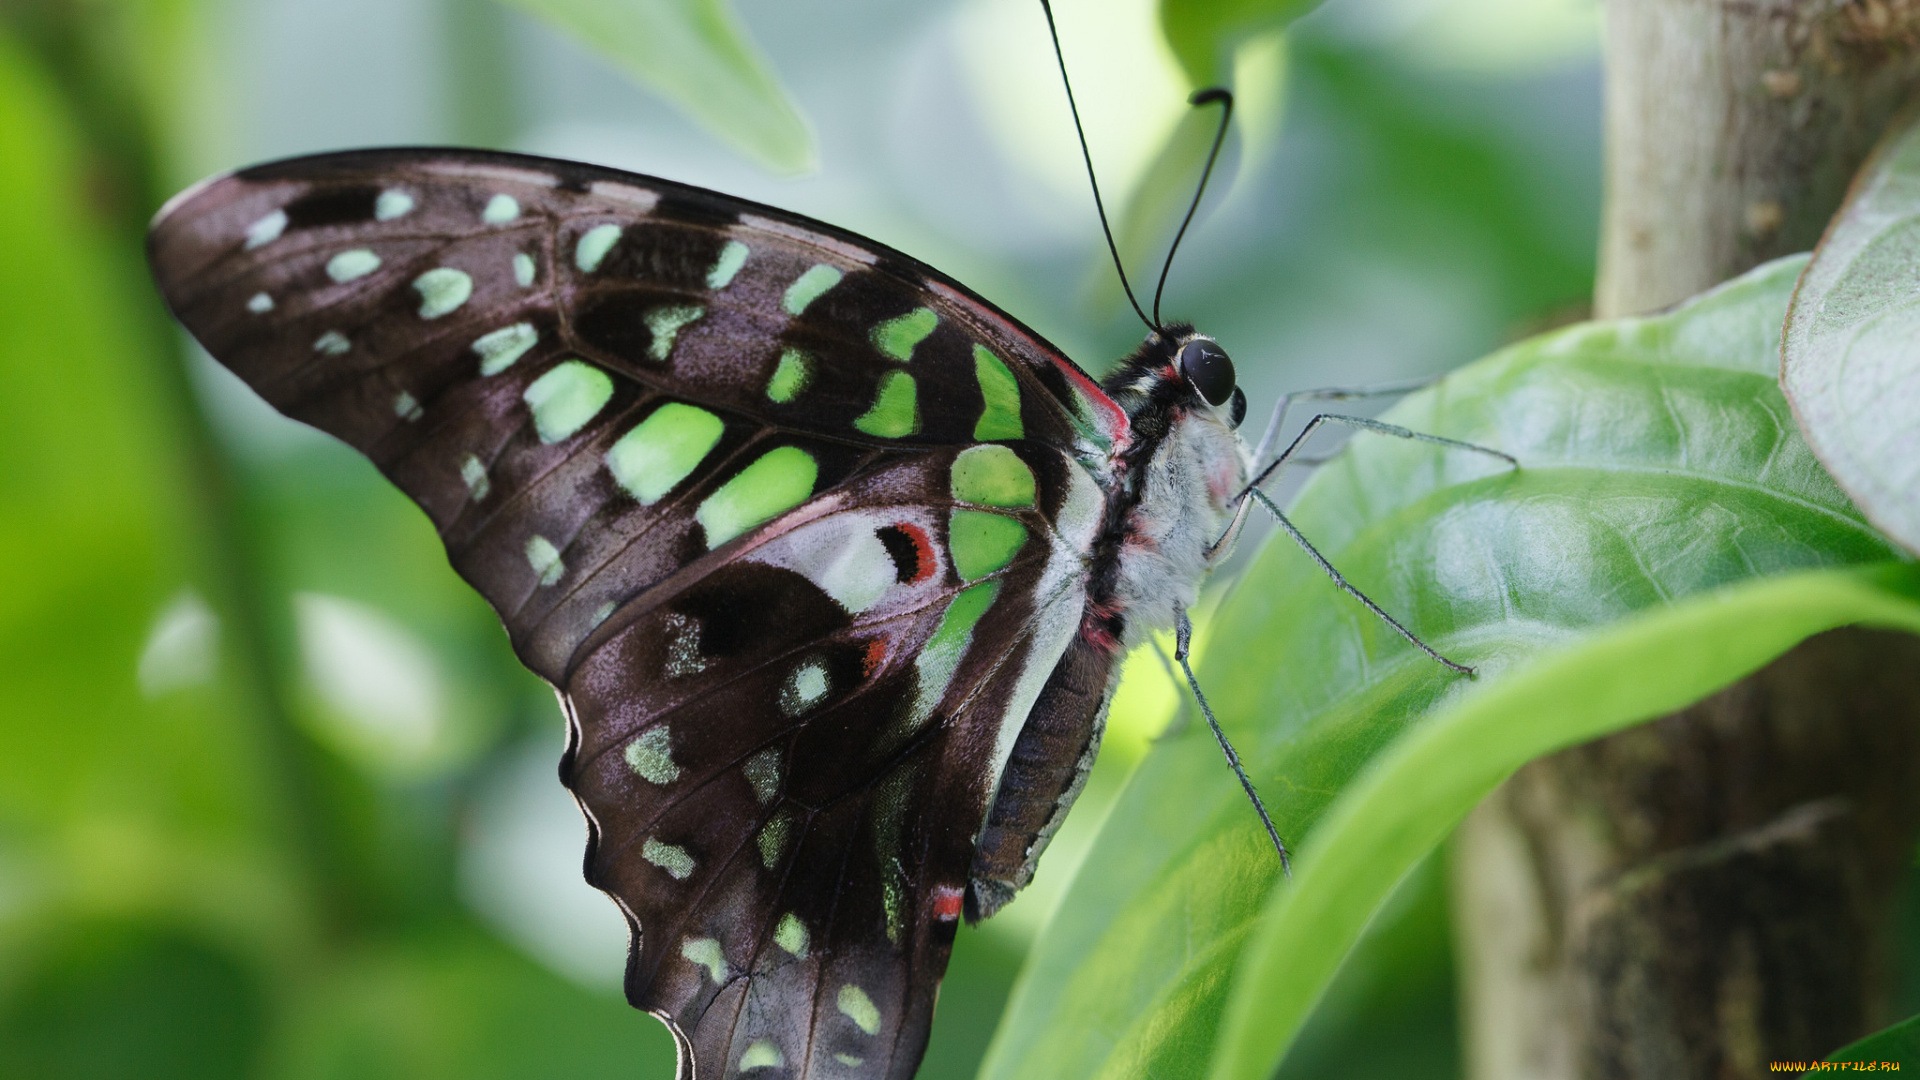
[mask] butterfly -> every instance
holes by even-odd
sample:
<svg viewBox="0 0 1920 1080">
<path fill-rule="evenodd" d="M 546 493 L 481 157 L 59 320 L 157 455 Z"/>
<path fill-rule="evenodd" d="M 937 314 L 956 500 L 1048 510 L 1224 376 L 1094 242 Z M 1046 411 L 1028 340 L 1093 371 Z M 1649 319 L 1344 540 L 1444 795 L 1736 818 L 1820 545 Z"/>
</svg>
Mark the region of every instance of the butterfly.
<svg viewBox="0 0 1920 1080">
<path fill-rule="evenodd" d="M 166 303 L 207 350 L 279 410 L 352 444 L 422 507 L 443 539 L 452 565 L 498 611 L 520 660 L 557 690 L 569 732 L 560 772 L 588 819 L 585 877 L 616 900 L 631 926 L 626 995 L 670 1024 L 685 1077 L 909 1077 L 918 1065 L 959 920 L 988 917 L 1020 890 L 1087 778 L 1126 648 L 1178 620 L 1226 549 L 1252 462 L 1237 432 L 1247 407 L 1226 351 L 1185 324 L 1161 325 L 1101 383 L 1038 335 L 939 271 L 848 231 L 710 191 L 584 164 L 469 150 L 388 148 L 296 158 L 216 177 L 177 196 L 154 219 L 149 261 Z"/>
</svg>

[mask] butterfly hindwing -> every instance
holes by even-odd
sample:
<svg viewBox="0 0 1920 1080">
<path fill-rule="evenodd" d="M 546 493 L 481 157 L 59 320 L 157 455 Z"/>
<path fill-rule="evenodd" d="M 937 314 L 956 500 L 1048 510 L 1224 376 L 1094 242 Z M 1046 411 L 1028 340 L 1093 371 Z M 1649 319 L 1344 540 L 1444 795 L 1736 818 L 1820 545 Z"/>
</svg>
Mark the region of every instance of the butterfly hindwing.
<svg viewBox="0 0 1920 1080">
<path fill-rule="evenodd" d="M 169 305 L 206 348 L 277 407 L 360 448 L 430 515 L 456 568 L 499 611 L 521 659 L 560 690 L 571 732 L 562 774 L 590 819 L 586 875 L 620 902 L 634 928 L 628 997 L 673 1022 L 698 1075 L 908 1076 L 919 1059 L 978 832 L 1019 724 L 1075 632 L 1084 602 L 1085 557 L 1105 504 L 1086 467 L 1126 441 L 1126 418 L 1078 369 L 1012 320 L 913 260 L 831 228 L 701 190 L 569 163 L 467 151 L 361 151 L 278 163 L 215 180 L 176 199 L 156 220 L 149 253 Z"/>
</svg>

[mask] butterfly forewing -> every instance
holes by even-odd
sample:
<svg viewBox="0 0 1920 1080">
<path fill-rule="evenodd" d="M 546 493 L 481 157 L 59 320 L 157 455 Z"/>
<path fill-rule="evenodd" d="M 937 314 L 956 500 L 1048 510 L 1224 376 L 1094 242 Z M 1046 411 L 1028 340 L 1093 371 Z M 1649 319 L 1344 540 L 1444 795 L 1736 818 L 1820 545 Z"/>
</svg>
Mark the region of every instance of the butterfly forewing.
<svg viewBox="0 0 1920 1080">
<path fill-rule="evenodd" d="M 523 661 L 560 689 L 571 731 L 562 773 L 590 819 L 586 876 L 617 899 L 635 929 L 628 996 L 677 1025 L 685 1074 L 908 1076 L 918 1064 L 980 825 L 1018 726 L 1079 625 L 1087 554 L 1104 502 L 1090 472 L 1127 438 L 1125 417 L 1074 366 L 1003 314 L 905 256 L 791 215 L 647 178 L 515 155 L 423 150 L 358 152 L 277 163 L 216 180 L 174 200 L 154 224 L 150 256 L 167 301 L 205 347 L 277 407 L 358 447 L 429 513 L 456 568 L 497 608 Z"/>
</svg>

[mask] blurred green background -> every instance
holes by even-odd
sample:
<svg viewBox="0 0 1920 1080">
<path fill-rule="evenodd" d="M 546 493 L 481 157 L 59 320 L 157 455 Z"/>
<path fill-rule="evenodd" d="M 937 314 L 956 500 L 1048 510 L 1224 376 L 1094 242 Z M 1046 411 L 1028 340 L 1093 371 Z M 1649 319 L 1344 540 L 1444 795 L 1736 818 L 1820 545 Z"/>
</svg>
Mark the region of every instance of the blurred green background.
<svg viewBox="0 0 1920 1080">
<path fill-rule="evenodd" d="M 1140 336 L 1111 281 L 1037 6 L 1029 0 L 740 0 L 737 50 L 718 2 L 669 0 L 0 0 L 0 1078 L 669 1077 L 672 1040 L 619 996 L 625 929 L 613 906 L 579 879 L 583 824 L 554 774 L 563 732 L 550 692 L 517 666 L 489 610 L 452 575 L 427 521 L 350 450 L 277 416 L 186 342 L 157 305 L 140 256 L 144 223 L 165 197 L 205 174 L 275 156 L 381 143 L 465 143 L 582 159 L 688 181 L 811 214 L 895 245 L 962 278 L 1098 371 Z M 1277 39 L 1253 41 L 1229 64 L 1242 107 L 1224 172 L 1169 284 L 1167 310 L 1217 335 L 1237 360 L 1257 418 L 1283 388 L 1382 381 L 1441 371 L 1584 309 L 1598 205 L 1598 15 L 1592 0 L 1335 0 Z M 1410 878 L 1354 957 L 1282 1072 L 1288 1077 L 1447 1077 L 1459 1074 L 1443 867 L 1437 859 Z M 1152 0 L 1059 0 L 1062 31 L 1097 158 L 1138 276 L 1166 234 L 1167 194 L 1190 184 L 1194 125 L 1180 123 L 1190 83 L 1160 32 Z M 1113 795 L 1176 706 L 1157 661 L 1135 663 L 1094 782 L 1028 893 L 995 920 L 960 935 L 922 1076 L 971 1077 L 1021 962 Z M 622 48 L 616 29 L 683 17 L 708 28 L 709 53 Z"/>
</svg>

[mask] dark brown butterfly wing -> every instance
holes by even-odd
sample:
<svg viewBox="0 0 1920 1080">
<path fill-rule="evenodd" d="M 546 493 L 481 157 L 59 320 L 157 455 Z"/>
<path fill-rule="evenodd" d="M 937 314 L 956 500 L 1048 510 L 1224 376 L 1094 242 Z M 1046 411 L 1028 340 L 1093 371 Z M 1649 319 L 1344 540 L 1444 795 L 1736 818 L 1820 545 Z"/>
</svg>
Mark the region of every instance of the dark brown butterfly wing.
<svg viewBox="0 0 1920 1080">
<path fill-rule="evenodd" d="M 978 830 L 1021 722 L 1080 622 L 1086 557 L 1104 502 L 1094 471 L 1127 436 L 1125 417 L 1077 368 L 1015 322 L 923 265 L 842 231 L 694 188 L 558 161 L 465 151 L 359 151 L 265 165 L 194 188 L 161 211 L 149 244 L 156 277 L 175 312 L 207 349 L 277 407 L 358 447 L 429 513 L 456 569 L 497 608 L 523 661 L 559 688 L 572 733 L 562 773 L 590 820 L 586 876 L 620 902 L 634 929 L 628 997 L 676 1024 L 686 1075 L 908 1076 L 920 1058 Z"/>
</svg>

